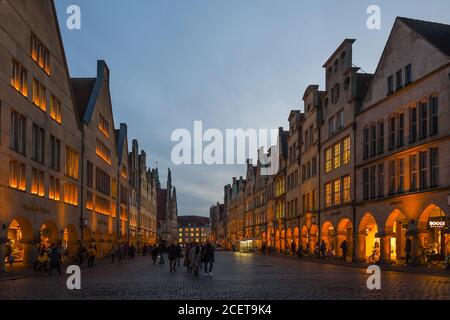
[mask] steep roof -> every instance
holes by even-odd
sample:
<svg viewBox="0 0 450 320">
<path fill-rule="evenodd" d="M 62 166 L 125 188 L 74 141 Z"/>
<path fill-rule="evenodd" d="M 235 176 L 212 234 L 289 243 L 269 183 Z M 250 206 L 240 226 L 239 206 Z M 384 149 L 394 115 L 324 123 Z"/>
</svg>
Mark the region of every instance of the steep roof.
<svg viewBox="0 0 450 320">
<path fill-rule="evenodd" d="M 127 141 L 127 125 L 123 123 L 120 124 L 120 129 L 114 129 L 117 143 L 117 153 L 119 162 L 119 166 L 122 162 L 122 160 L 123 148 L 124 148 Z"/>
<path fill-rule="evenodd" d="M 197 216 L 190 215 L 188 216 L 179 216 L 177 217 L 178 225 L 180 226 L 184 226 L 190 223 L 193 224 L 195 223 L 198 226 L 204 226 L 209 225 L 210 221 L 210 219 L 209 217 Z"/>
<path fill-rule="evenodd" d="M 414 19 L 402 17 L 397 18 L 410 28 L 416 32 L 431 44 L 438 49 L 447 56 L 450 57 L 450 25 L 440 23 Z"/>
<path fill-rule="evenodd" d="M 93 90 L 96 80 L 95 78 L 71 78 L 71 82 L 74 94 L 75 106 L 78 113 L 79 119 L 83 119 L 86 111 L 87 106 Z"/>
<path fill-rule="evenodd" d="M 357 85 L 356 88 L 356 98 L 362 102 L 365 98 L 369 89 L 371 84 L 374 77 L 374 74 L 362 73 L 357 73 L 356 76 Z"/>
</svg>

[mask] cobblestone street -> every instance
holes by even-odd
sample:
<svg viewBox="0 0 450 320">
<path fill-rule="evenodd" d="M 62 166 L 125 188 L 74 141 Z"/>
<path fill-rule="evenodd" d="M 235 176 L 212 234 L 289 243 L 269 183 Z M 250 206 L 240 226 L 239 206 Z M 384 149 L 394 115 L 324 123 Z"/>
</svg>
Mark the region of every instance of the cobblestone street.
<svg viewBox="0 0 450 320">
<path fill-rule="evenodd" d="M 119 265 L 106 263 L 99 264 L 92 269 L 82 268 L 82 290 L 69 291 L 66 287 L 66 275 L 49 277 L 47 276 L 18 278 L 14 280 L 3 278 L 0 282 L 0 299 L 208 299 L 235 299 L 239 300 L 252 299 L 271 299 L 278 300 L 303 299 L 450 299 L 450 277 L 425 275 L 387 271 L 382 272 L 382 289 L 378 291 L 369 291 L 366 286 L 368 275 L 364 269 L 299 261 L 290 259 L 224 252 L 217 252 L 213 277 L 202 276 L 196 280 L 181 267 L 176 274 L 169 274 L 169 264 L 159 265 L 152 265 L 150 257 L 140 257 L 133 261 L 125 261 Z"/>
</svg>

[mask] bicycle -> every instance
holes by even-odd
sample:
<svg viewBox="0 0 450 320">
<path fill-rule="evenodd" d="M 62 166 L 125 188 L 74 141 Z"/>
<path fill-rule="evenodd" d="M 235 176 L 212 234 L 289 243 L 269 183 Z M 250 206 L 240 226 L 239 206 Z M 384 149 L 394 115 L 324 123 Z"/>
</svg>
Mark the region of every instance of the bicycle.
<svg viewBox="0 0 450 320">
<path fill-rule="evenodd" d="M 372 254 L 373 255 L 369 256 L 368 260 L 370 264 L 378 264 L 380 260 L 380 251 L 376 249 L 374 249 Z"/>
<path fill-rule="evenodd" d="M 416 256 L 413 260 L 413 265 L 419 266 L 423 265 L 429 267 L 432 265 L 437 265 L 441 262 L 441 258 L 440 254 L 436 253 L 436 251 L 424 248 L 419 256 Z"/>
</svg>

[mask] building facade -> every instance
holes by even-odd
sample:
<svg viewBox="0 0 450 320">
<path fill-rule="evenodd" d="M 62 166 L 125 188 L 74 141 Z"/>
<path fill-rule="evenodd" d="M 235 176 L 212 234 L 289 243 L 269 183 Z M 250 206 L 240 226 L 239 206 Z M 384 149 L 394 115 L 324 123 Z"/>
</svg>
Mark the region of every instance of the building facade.
<svg viewBox="0 0 450 320">
<path fill-rule="evenodd" d="M 233 184 L 225 187 L 226 242 L 231 245 L 244 238 L 260 240 L 280 252 L 287 252 L 292 241 L 310 252 L 316 249 L 320 240 L 325 242 L 328 253 L 337 257 L 342 255 L 341 245 L 345 240 L 349 245 L 349 256 L 355 261 L 367 261 L 379 246 L 381 261 L 387 263 L 403 261 L 406 255 L 405 248 L 407 238 L 412 239 L 413 255 L 417 256 L 424 250 L 429 249 L 444 256 L 450 248 L 449 225 L 449 174 L 448 153 L 450 134 L 446 111 L 450 100 L 450 48 L 447 41 L 450 37 L 450 25 L 403 18 L 397 18 L 374 75 L 366 73 L 353 64 L 353 39 L 345 39 L 325 63 L 325 91 L 320 91 L 318 85 L 310 85 L 305 91 L 303 112 L 293 110 L 289 117 L 290 131 L 284 132 L 281 128 L 279 134 L 280 166 L 278 172 L 266 177 L 267 205 L 263 218 L 256 219 L 256 201 L 263 192 L 257 193 L 258 169 L 247 166 L 247 180 L 233 180 Z M 264 218 L 267 223 L 267 233 L 255 232 Z"/>
<path fill-rule="evenodd" d="M 186 245 L 193 243 L 204 244 L 208 240 L 210 240 L 211 234 L 210 224 L 210 220 L 208 217 L 194 216 L 178 216 L 178 243 Z"/>
<path fill-rule="evenodd" d="M 81 78 L 70 78 L 53 0 L 40 0 L 32 1 L 19 0 L 11 2 L 0 1 L 0 157 L 1 161 L 0 170 L 0 256 L 4 257 L 5 247 L 12 248 L 15 263 L 34 264 L 39 247 L 57 243 L 73 257 L 81 242 L 86 246 L 95 245 L 99 258 L 108 255 L 113 244 L 130 241 L 130 208 L 136 201 L 131 201 L 127 125 L 121 123 L 116 130 L 109 84 L 110 70 L 104 61 L 97 61 L 97 73 L 95 77 Z M 139 160 L 141 194 L 145 193 L 138 204 L 145 209 L 138 220 L 133 217 L 132 228 L 136 219 L 143 234 L 143 241 L 156 241 L 156 196 L 157 172 L 147 170 L 145 164 L 146 158 L 143 152 Z M 5 260 L 0 258 L 0 272 L 5 269 Z M 176 198 L 174 190 L 171 198 Z"/>
</svg>

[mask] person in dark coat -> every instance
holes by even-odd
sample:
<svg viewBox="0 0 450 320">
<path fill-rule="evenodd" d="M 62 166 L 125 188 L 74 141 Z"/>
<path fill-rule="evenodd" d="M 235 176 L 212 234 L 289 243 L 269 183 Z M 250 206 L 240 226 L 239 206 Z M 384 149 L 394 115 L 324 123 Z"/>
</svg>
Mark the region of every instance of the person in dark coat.
<svg viewBox="0 0 450 320">
<path fill-rule="evenodd" d="M 406 241 L 405 251 L 406 255 L 406 265 L 410 264 L 409 263 L 410 257 L 411 259 L 412 242 L 410 237 L 408 237 Z"/>
<path fill-rule="evenodd" d="M 176 262 L 178 254 L 176 253 L 178 252 L 177 247 L 173 241 L 169 246 L 168 245 L 167 251 L 170 267 L 170 273 L 175 272 L 176 272 Z"/>
<path fill-rule="evenodd" d="M 80 244 L 77 251 L 77 256 L 79 261 L 79 265 L 81 266 L 83 265 L 83 261 L 87 251 L 86 250 L 86 249 L 82 243 L 80 243 Z"/>
<path fill-rule="evenodd" d="M 292 241 L 291 246 L 291 255 L 295 255 L 296 251 L 296 245 L 295 241 Z"/>
<path fill-rule="evenodd" d="M 154 245 L 152 246 L 150 251 L 153 263 L 153 264 L 157 264 L 156 263 L 158 252 L 158 247 L 157 249 L 156 245 Z"/>
<path fill-rule="evenodd" d="M 184 255 L 184 263 L 183 265 L 187 268 L 187 272 L 190 273 L 191 271 L 191 265 L 190 261 L 191 253 L 191 249 L 193 248 L 193 244 L 188 244 L 186 247 Z"/>
<path fill-rule="evenodd" d="M 322 240 L 320 247 L 321 256 L 324 260 L 326 257 L 327 246 L 324 240 Z"/>
<path fill-rule="evenodd" d="M 342 253 L 341 260 L 345 262 L 346 260 L 346 259 L 349 245 L 347 241 L 348 240 L 345 240 L 341 243 L 340 248 L 342 249 Z"/>
<path fill-rule="evenodd" d="M 204 271 L 205 275 L 213 276 L 212 275 L 213 266 L 214 262 L 214 248 L 211 244 L 209 240 L 207 240 L 205 245 L 203 248 L 203 255 Z"/>
<path fill-rule="evenodd" d="M 177 251 L 177 262 L 178 266 L 182 265 L 180 263 L 182 253 L 182 249 L 180 244 L 179 243 L 176 245 Z"/>
<path fill-rule="evenodd" d="M 52 271 L 53 269 L 57 269 L 60 276 L 62 274 L 61 269 L 61 251 L 56 245 L 52 244 L 51 246 L 50 257 L 50 261 L 49 276 L 52 276 Z"/>
<path fill-rule="evenodd" d="M 161 243 L 158 247 L 158 252 L 160 256 L 160 259 L 159 264 L 163 264 L 165 263 L 164 259 L 164 255 L 166 251 L 166 249 L 164 245 L 162 244 Z"/>
</svg>

